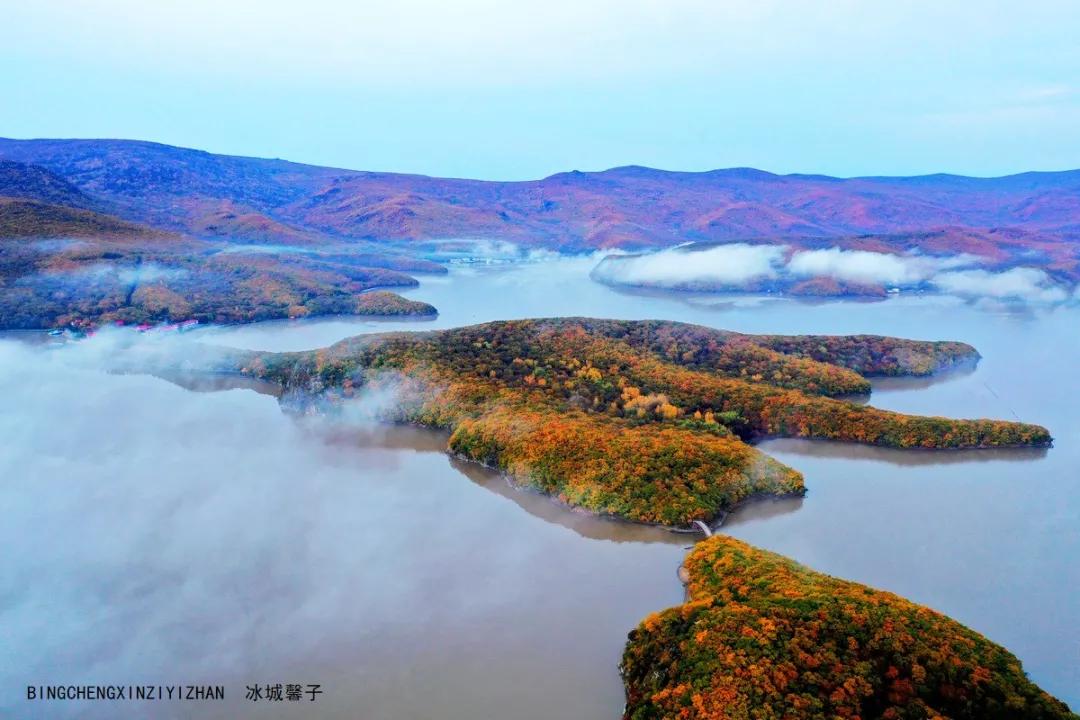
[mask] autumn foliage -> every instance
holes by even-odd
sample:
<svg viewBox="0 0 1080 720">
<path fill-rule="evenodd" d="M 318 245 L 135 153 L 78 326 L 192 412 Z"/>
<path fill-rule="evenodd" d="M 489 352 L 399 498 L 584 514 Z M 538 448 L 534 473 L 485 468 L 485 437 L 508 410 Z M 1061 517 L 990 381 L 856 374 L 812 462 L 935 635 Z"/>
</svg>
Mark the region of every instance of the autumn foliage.
<svg viewBox="0 0 1080 720">
<path fill-rule="evenodd" d="M 520 481 L 572 505 L 643 522 L 681 525 L 692 519 L 706 519 L 756 493 L 790 494 L 803 492 L 802 476 L 729 435 L 662 425 L 629 425 L 616 419 L 594 417 L 577 410 L 557 417 L 553 412 L 507 404 L 459 422 L 450 437 L 450 451 L 504 470 Z"/>
<path fill-rule="evenodd" d="M 621 666 L 627 691 L 626 720 L 748 720 L 752 718 L 899 720 L 941 718 L 980 720 L 1076 720 L 1065 705 L 1029 682 L 1017 658 L 985 637 L 942 615 L 892 594 L 817 573 L 783 557 L 725 536 L 715 536 L 697 545 L 684 562 L 690 578 L 686 604 L 649 616 L 631 633 Z"/>
<path fill-rule="evenodd" d="M 675 526 L 697 519 L 710 519 L 754 494 L 802 493 L 802 476 L 747 444 L 755 438 L 772 435 L 853 441 L 902 448 L 992 447 L 1049 444 L 1049 433 L 1039 426 L 1010 422 L 919 417 L 885 411 L 832 397 L 869 389 L 865 377 L 848 368 L 800 355 L 801 347 L 788 354 L 767 346 L 778 341 L 671 322 L 628 322 L 573 318 L 500 322 L 436 332 L 362 336 L 310 353 L 254 353 L 244 361 L 245 371 L 280 383 L 288 401 L 305 405 L 345 400 L 373 386 L 393 384 L 396 399 L 387 419 L 448 429 L 452 453 L 508 471 L 517 481 L 594 512 Z M 919 372 L 928 363 L 949 363 L 958 354 L 975 354 L 968 346 L 865 336 L 858 338 L 808 338 L 818 356 L 829 357 L 818 348 L 838 347 L 839 361 L 866 371 Z"/>
<path fill-rule="evenodd" d="M 64 210 L 99 236 L 89 239 L 43 240 L 5 237 L 5 208 L 12 206 L 0 197 L 0 329 L 75 326 L 86 328 L 110 323 L 155 324 L 196 320 L 206 323 L 228 323 L 332 315 L 435 316 L 436 308 L 380 288 L 416 287 L 418 281 L 403 272 L 379 264 L 412 266 L 412 262 L 355 253 L 231 252 L 223 247 L 163 233 L 137 233 L 137 227 L 118 226 L 107 238 L 103 223 L 91 222 L 96 214 L 80 210 Z M 22 203 L 36 207 L 41 203 Z"/>
</svg>

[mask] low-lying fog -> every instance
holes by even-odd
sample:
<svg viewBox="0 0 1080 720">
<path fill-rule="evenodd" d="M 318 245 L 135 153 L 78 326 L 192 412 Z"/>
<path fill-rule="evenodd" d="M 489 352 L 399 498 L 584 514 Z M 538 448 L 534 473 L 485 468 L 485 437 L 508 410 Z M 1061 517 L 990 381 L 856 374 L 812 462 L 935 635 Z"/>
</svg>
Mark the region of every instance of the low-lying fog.
<svg viewBox="0 0 1080 720">
<path fill-rule="evenodd" d="M 828 277 L 845 282 L 903 288 L 923 288 L 967 298 L 991 298 L 1044 304 L 1074 300 L 1073 289 L 1057 284 L 1041 268 L 1017 267 L 990 270 L 983 267 L 986 261 L 972 255 L 932 256 L 918 253 L 894 254 L 836 248 L 792 251 L 784 246 L 733 243 L 702 249 L 675 248 L 647 254 L 605 258 L 595 267 L 595 278 L 609 283 L 664 288 L 715 286 L 741 286 L 754 281 L 788 280 L 793 281 L 817 277 Z"/>
<path fill-rule="evenodd" d="M 3 448 L 0 452 L 0 538 L 6 557 L 0 569 L 0 617 L 6 651 L 0 655 L 0 706 L 19 717 L 144 717 L 156 707 L 143 704 L 35 705 L 22 702 L 26 685 L 98 683 L 224 683 L 229 704 L 181 707 L 185 717 L 311 717 L 312 710 L 243 705 L 245 683 L 321 683 L 318 717 L 367 718 L 493 718 L 520 702 L 515 718 L 614 717 L 622 703 L 616 667 L 623 637 L 646 614 L 682 597 L 675 573 L 683 548 L 675 542 L 640 544 L 595 541 L 524 511 L 510 499 L 503 479 L 474 467 L 464 476 L 443 452 L 444 436 L 419 430 L 295 421 L 282 413 L 273 397 L 245 390 L 197 394 L 155 377 L 105 373 L 116 338 L 107 335 L 60 348 L 0 341 Z"/>
<path fill-rule="evenodd" d="M 540 496 L 514 491 L 493 473 L 448 459 L 438 433 L 290 418 L 271 396 L 243 389 L 199 393 L 151 376 L 110 374 L 128 334 L 104 333 L 90 340 L 60 345 L 0 339 L 0 479 L 0 544 L 0 618 L 6 652 L 0 654 L 0 713 L 23 717 L 144 717 L 154 706 L 30 704 L 21 700 L 29 683 L 224 683 L 228 703 L 178 707 L 185 717 L 311 717 L 307 707 L 244 704 L 245 683 L 320 683 L 319 718 L 617 718 L 623 702 L 616 666 L 626 634 L 641 618 L 682 598 L 675 572 L 689 538 L 571 513 Z M 766 442 L 764 449 L 807 474 L 805 500 L 751 505 L 728 522 L 728 532 L 834 574 L 893 590 L 952 615 L 1016 652 L 1035 681 L 1075 706 L 1080 704 L 1080 605 L 1075 599 L 1080 549 L 1080 418 L 1076 414 L 1079 309 L 1067 307 L 1025 309 L 935 296 L 903 297 L 877 303 L 819 302 L 617 291 L 588 280 L 593 260 L 567 260 L 494 268 L 456 267 L 449 276 L 425 278 L 408 296 L 434 303 L 442 313 L 432 322 L 388 322 L 340 318 L 201 330 L 173 339 L 198 359 L 197 341 L 268 350 L 320 347 L 357 332 L 440 327 L 504 318 L 562 315 L 676 319 L 749 332 L 868 332 L 971 342 L 984 356 L 977 369 L 937 380 L 882 382 L 872 401 L 875 405 L 930 414 L 1019 418 L 1048 425 L 1056 439 L 1050 451 L 940 454 L 789 441 Z"/>
</svg>

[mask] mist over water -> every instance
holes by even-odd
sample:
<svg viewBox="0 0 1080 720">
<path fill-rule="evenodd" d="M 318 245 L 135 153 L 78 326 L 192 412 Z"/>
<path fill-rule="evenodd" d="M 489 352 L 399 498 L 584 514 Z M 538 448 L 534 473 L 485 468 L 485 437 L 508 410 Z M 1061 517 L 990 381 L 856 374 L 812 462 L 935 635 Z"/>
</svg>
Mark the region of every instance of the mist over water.
<svg viewBox="0 0 1080 720">
<path fill-rule="evenodd" d="M 625 633 L 649 611 L 678 602 L 682 593 L 675 576 L 683 546 L 590 541 L 570 527 L 521 510 L 502 477 L 478 467 L 456 470 L 440 433 L 375 425 L 357 411 L 341 423 L 315 419 L 297 421 L 281 412 L 274 397 L 244 389 L 197 393 L 153 376 L 107 374 L 105 361 L 123 351 L 121 342 L 107 336 L 58 347 L 0 341 L 1 391 L 7 400 L 0 426 L 9 439 L 0 456 L 3 565 L 0 574 L 0 621 L 6 641 L 0 665 L 3 705 L 22 717 L 165 717 L 278 717 L 356 718 L 496 717 L 519 702 L 525 704 L 515 718 L 610 717 L 623 703 L 616 667 Z M 18 704 L 26 685 L 47 683 L 209 683 L 226 685 L 228 704 L 164 706 L 144 703 Z M 312 707 L 244 704 L 244 684 L 320 682 L 327 693 Z M 565 513 L 544 497 L 528 495 L 525 499 Z"/>
<path fill-rule="evenodd" d="M 123 338 L 107 335 L 61 346 L 0 339 L 0 517 L 0 634 L 0 714 L 22 717 L 260 717 L 421 718 L 618 718 L 623 703 L 616 667 L 626 635 L 643 616 L 681 601 L 675 570 L 692 538 L 574 513 L 539 495 L 512 489 L 497 474 L 447 457 L 440 433 L 375 425 L 356 412 L 338 424 L 286 416 L 272 395 L 176 378 L 114 374 Z M 729 519 L 725 531 L 830 573 L 891 590 L 950 614 L 1017 653 L 1034 680 L 1075 707 L 1080 704 L 1080 569 L 1080 422 L 1076 410 L 1080 310 L 1063 307 L 1021 311 L 940 297 L 903 297 L 877 303 L 819 302 L 617 291 L 587 280 L 594 260 L 562 260 L 498 268 L 457 268 L 404 294 L 437 305 L 441 316 L 430 322 L 332 319 L 201 330 L 176 339 L 196 366 L 202 342 L 257 349 L 296 350 L 322 346 L 359 332 L 446 327 L 498 319 L 563 315 L 675 319 L 748 332 L 874 333 L 971 342 L 984 355 L 979 367 L 938 380 L 878 382 L 871 404 L 910 412 L 1026 420 L 1049 426 L 1056 446 L 1048 451 L 940 454 L 777 439 L 761 448 L 806 474 L 807 498 L 750 505 Z M 224 683 L 228 702 L 199 705 L 13 703 L 30 683 Z M 325 693 L 316 704 L 244 704 L 245 683 L 322 683 Z"/>
<path fill-rule="evenodd" d="M 898 254 L 837 248 L 798 250 L 785 246 L 730 243 L 697 249 L 685 246 L 645 254 L 626 256 L 613 255 L 600 261 L 592 275 L 600 281 L 624 286 L 687 289 L 707 287 L 742 287 L 754 280 L 784 278 L 792 281 L 817 277 L 832 278 L 839 281 L 904 288 L 930 288 L 962 298 L 986 298 L 1028 303 L 1051 304 L 1074 299 L 1074 287 L 1057 284 L 1042 268 L 1016 267 L 995 270 L 985 269 L 986 259 L 963 253 L 945 256 L 913 252 Z"/>
</svg>

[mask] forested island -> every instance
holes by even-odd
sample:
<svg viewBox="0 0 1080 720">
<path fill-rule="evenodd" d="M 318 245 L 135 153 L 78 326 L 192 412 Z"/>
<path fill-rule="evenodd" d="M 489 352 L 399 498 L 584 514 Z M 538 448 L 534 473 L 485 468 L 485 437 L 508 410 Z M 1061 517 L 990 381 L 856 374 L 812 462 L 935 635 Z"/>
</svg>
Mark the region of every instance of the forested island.
<svg viewBox="0 0 1080 720">
<path fill-rule="evenodd" d="M 891 720 L 923 718 L 1043 720 L 1076 719 L 1066 706 L 1029 681 L 1018 659 L 1002 647 L 944 615 L 892 594 L 815 572 L 788 559 L 725 536 L 714 536 L 698 544 L 684 561 L 688 582 L 686 604 L 649 616 L 630 635 L 621 666 L 627 693 L 626 720 L 749 720 L 753 718 L 798 718 L 805 720 L 852 718 Z"/>
<path fill-rule="evenodd" d="M 672 322 L 560 318 L 498 322 L 435 332 L 375 334 L 355 337 L 321 350 L 299 353 L 248 353 L 236 362 L 244 373 L 280 384 L 286 405 L 305 410 L 378 392 L 386 419 L 448 430 L 451 453 L 503 470 L 517 482 L 587 511 L 680 528 L 696 520 L 710 521 L 750 496 L 803 494 L 803 476 L 752 447 L 753 440 L 771 436 L 811 438 L 924 449 L 1048 446 L 1052 439 L 1045 427 L 1017 422 L 914 416 L 882 410 L 843 399 L 870 391 L 868 375 L 921 375 L 978 357 L 975 349 L 962 343 L 913 341 L 875 336 L 752 336 Z"/>
<path fill-rule="evenodd" d="M 446 429 L 452 453 L 505 471 L 516 482 L 590 512 L 673 527 L 711 519 L 750 497 L 803 494 L 803 476 L 752 446 L 753 441 L 768 436 L 804 437 L 926 450 L 1050 445 L 1047 429 L 1026 423 L 914 416 L 881 410 L 844 399 L 869 392 L 872 376 L 925 376 L 960 363 L 978 361 L 976 349 L 959 342 L 926 342 L 878 336 L 754 336 L 674 322 L 556 318 L 497 322 L 442 331 L 358 336 L 321 350 L 298 353 L 243 353 L 232 358 L 242 373 L 279 384 L 283 406 L 297 412 L 328 412 L 351 399 L 377 405 L 383 419 Z M 684 720 L 774 718 L 1010 718 L 1074 718 L 1065 705 L 1030 683 L 1014 655 L 951 619 L 891 594 L 823 575 L 787 559 L 723 536 L 712 536 L 696 546 L 684 562 L 689 590 L 686 604 L 649 616 L 630 635 L 620 667 L 627 692 L 626 720 Z"/>
</svg>

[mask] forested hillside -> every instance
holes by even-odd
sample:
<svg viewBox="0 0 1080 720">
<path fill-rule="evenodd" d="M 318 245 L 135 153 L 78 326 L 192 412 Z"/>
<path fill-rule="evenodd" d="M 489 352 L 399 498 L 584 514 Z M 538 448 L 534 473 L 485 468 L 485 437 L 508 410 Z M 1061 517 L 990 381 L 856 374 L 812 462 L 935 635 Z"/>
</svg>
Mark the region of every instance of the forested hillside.
<svg viewBox="0 0 1080 720">
<path fill-rule="evenodd" d="M 1010 238 L 990 231 L 1002 227 L 1055 235 L 1074 244 L 1080 229 L 1080 172 L 1031 173 L 995 178 L 953 176 L 839 178 L 817 175 L 779 175 L 746 167 L 693 173 L 629 166 L 598 172 L 567 172 L 532 181 L 497 182 L 327 168 L 269 159 L 235 157 L 153 143 L 124 140 L 0 140 L 0 159 L 39 165 L 69 181 L 81 191 L 117 206 L 124 217 L 185 232 L 201 232 L 214 217 L 227 222 L 239 217 L 261 226 L 258 232 L 283 239 L 315 234 L 386 241 L 464 237 L 506 240 L 525 245 L 569 250 L 664 247 L 680 242 L 756 238 L 816 238 L 873 235 L 861 242 L 899 252 L 912 240 L 891 235 L 948 228 L 946 235 L 926 240 L 940 252 L 988 252 L 1009 247 Z"/>
<path fill-rule="evenodd" d="M 802 348 L 796 339 L 748 336 L 670 322 L 629 322 L 572 318 L 497 322 L 437 332 L 359 336 L 322 350 L 304 353 L 252 353 L 239 363 L 243 372 L 281 384 L 288 406 L 329 407 L 352 398 L 393 397 L 379 406 L 387 420 L 416 423 L 450 430 L 449 449 L 458 455 L 505 470 L 517 480 L 586 510 L 679 527 L 697 519 L 710 519 L 754 494 L 802 493 L 802 477 L 746 443 L 763 436 L 803 437 L 922 449 L 1040 446 L 1051 443 L 1048 431 L 1036 425 L 992 420 L 964 420 L 904 415 L 832 397 L 870 390 L 859 370 L 869 373 L 922 374 L 976 353 L 961 343 L 931 343 L 870 336 L 806 338 L 821 359 L 782 353 L 769 346 Z"/>
<path fill-rule="evenodd" d="M 1076 720 L 1067 707 L 1029 681 L 1018 659 L 1005 649 L 951 619 L 895 595 L 818 573 L 783 557 L 722 535 L 699 542 L 684 562 L 689 579 L 687 603 L 647 617 L 630 635 L 621 666 L 627 691 L 626 720 L 745 720 L 769 718 L 892 720 L 942 718 L 957 720 Z"/>
</svg>

